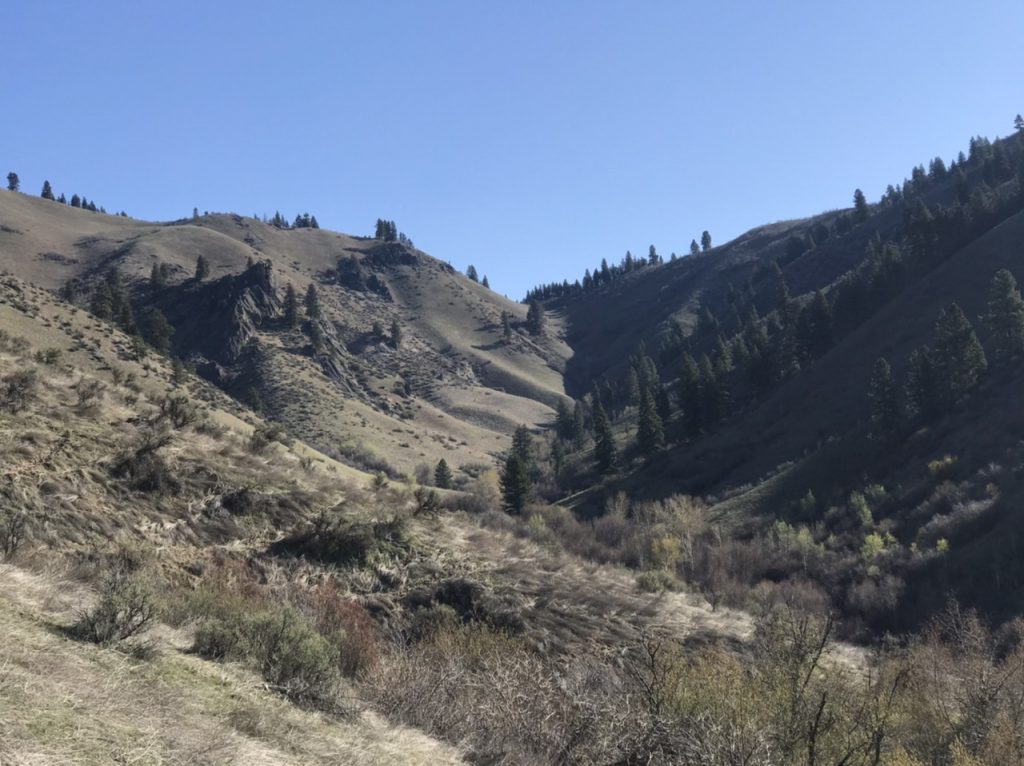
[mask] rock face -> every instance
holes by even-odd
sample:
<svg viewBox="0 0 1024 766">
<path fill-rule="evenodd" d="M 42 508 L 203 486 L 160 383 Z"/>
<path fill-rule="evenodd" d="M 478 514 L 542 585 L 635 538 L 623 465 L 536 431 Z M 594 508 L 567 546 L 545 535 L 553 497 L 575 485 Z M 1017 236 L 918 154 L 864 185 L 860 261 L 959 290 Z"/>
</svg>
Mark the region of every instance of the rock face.
<svg viewBox="0 0 1024 766">
<path fill-rule="evenodd" d="M 260 327 L 279 320 L 282 308 L 274 283 L 273 272 L 268 263 L 256 263 L 241 274 L 226 276 L 210 283 L 187 282 L 161 296 L 158 305 L 175 328 L 173 344 L 176 349 L 187 349 L 189 356 L 194 357 L 204 365 L 214 364 L 219 370 L 217 377 L 223 378 L 225 369 L 241 362 L 245 348 Z"/>
</svg>

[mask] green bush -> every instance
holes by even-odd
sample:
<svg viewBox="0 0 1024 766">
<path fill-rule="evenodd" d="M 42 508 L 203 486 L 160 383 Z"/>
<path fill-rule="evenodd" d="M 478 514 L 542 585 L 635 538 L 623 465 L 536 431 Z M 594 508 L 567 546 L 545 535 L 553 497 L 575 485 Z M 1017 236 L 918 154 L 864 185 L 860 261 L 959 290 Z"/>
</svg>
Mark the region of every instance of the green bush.
<svg viewBox="0 0 1024 766">
<path fill-rule="evenodd" d="M 252 613 L 235 612 L 208 620 L 196 630 L 193 650 L 202 656 L 214 659 L 240 660 L 249 663 L 259 670 L 264 679 L 293 701 L 328 709 L 335 705 L 340 676 L 336 649 L 291 607 L 269 607 Z"/>
<path fill-rule="evenodd" d="M 667 590 L 675 590 L 679 588 L 679 583 L 675 576 L 663 569 L 657 569 L 642 572 L 638 575 L 636 580 L 638 588 L 644 592 L 653 593 L 661 592 Z"/>
</svg>

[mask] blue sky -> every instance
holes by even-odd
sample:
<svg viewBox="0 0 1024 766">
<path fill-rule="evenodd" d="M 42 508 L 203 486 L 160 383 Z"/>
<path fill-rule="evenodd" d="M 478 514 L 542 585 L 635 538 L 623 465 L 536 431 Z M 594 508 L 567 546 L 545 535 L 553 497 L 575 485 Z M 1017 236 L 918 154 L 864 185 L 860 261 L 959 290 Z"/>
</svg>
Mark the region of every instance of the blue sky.
<svg viewBox="0 0 1024 766">
<path fill-rule="evenodd" d="M 903 0 L 884 2 L 465 2 L 147 2 L 6 0 L 3 12 L 4 67 L 0 68 L 0 164 L 20 174 L 26 192 L 49 179 L 58 193 L 77 193 L 138 217 L 165 220 L 199 210 L 316 215 L 322 226 L 367 235 L 378 217 L 393 218 L 418 246 L 462 269 L 472 262 L 497 290 L 517 298 L 537 282 L 577 278 L 604 257 L 616 262 L 627 250 L 683 253 L 704 228 L 720 243 L 758 224 L 850 205 L 853 189 L 861 186 L 871 201 L 933 156 L 954 157 L 973 135 L 1006 135 L 1024 104 L 1020 62 L 1024 3 Z"/>
</svg>

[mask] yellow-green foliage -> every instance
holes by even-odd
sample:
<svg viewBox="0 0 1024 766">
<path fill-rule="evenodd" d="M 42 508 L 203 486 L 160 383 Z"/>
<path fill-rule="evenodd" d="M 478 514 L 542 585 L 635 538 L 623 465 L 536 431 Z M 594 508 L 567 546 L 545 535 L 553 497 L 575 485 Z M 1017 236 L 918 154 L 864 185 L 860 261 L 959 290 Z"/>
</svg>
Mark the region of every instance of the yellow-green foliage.
<svg viewBox="0 0 1024 766">
<path fill-rule="evenodd" d="M 958 461 L 957 457 L 947 454 L 941 458 L 928 462 L 928 468 L 929 474 L 933 480 L 939 481 L 949 478 L 953 473 L 956 467 Z"/>
<path fill-rule="evenodd" d="M 853 492 L 850 496 L 849 506 L 858 519 L 861 525 L 865 527 L 872 527 L 874 522 L 872 515 L 871 509 L 864 495 L 858 492 Z"/>
</svg>

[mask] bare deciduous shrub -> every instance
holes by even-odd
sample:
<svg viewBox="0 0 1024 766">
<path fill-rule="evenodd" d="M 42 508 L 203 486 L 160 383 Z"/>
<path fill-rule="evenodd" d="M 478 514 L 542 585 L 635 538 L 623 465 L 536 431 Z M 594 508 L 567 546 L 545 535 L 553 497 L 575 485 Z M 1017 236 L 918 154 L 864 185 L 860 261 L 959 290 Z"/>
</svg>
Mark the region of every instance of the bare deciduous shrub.
<svg viewBox="0 0 1024 766">
<path fill-rule="evenodd" d="M 28 514 L 22 510 L 6 508 L 0 511 L 0 553 L 5 558 L 10 558 L 18 549 L 25 539 L 28 523 Z"/>
<path fill-rule="evenodd" d="M 74 386 L 77 396 L 77 400 L 76 405 L 79 411 L 84 414 L 93 412 L 97 409 L 105 389 L 103 383 L 97 379 L 91 378 L 81 378 Z"/>
<path fill-rule="evenodd" d="M 172 436 L 167 432 L 151 428 L 141 430 L 134 446 L 116 460 L 111 469 L 112 475 L 116 478 L 126 479 L 132 488 L 144 492 L 174 492 L 178 490 L 180 483 L 158 451 L 172 442 Z"/>
<path fill-rule="evenodd" d="M 414 492 L 414 499 L 416 504 L 415 513 L 418 515 L 428 515 L 436 513 L 441 510 L 442 505 L 438 494 L 435 490 L 420 486 Z"/>
<path fill-rule="evenodd" d="M 157 596 L 149 572 L 128 556 L 119 556 L 101 579 L 97 602 L 92 608 L 82 613 L 78 621 L 71 629 L 71 633 L 78 638 L 100 644 L 107 645 L 123 641 L 141 633 L 156 619 L 159 611 Z"/>
</svg>

